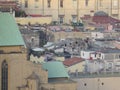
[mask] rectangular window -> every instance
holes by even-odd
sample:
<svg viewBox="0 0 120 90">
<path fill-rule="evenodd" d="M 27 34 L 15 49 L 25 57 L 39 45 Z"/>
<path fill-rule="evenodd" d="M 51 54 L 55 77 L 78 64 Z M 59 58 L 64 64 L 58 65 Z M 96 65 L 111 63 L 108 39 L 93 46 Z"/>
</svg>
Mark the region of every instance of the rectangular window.
<svg viewBox="0 0 120 90">
<path fill-rule="evenodd" d="M 85 5 L 88 6 L 88 4 L 89 0 L 85 0 Z"/>
<path fill-rule="evenodd" d="M 51 6 L 51 0 L 48 0 L 48 8 L 52 7 Z"/>
<path fill-rule="evenodd" d="M 120 59 L 120 54 L 119 57 Z"/>
<path fill-rule="evenodd" d="M 60 23 L 61 25 L 64 21 L 64 17 L 62 16 L 59 17 L 60 21 Z"/>
<path fill-rule="evenodd" d="M 84 57 L 84 52 L 83 55 Z"/>
<path fill-rule="evenodd" d="M 101 57 L 101 54 L 99 54 L 99 57 Z"/>
<path fill-rule="evenodd" d="M 40 6 L 35 5 L 35 8 L 38 8 Z"/>
<path fill-rule="evenodd" d="M 116 7 L 118 6 L 118 0 L 114 0 L 113 2 L 113 6 Z"/>
<path fill-rule="evenodd" d="M 35 2 L 35 6 L 33 7 L 38 8 L 39 8 L 39 3 L 37 2 Z"/>
<path fill-rule="evenodd" d="M 63 8 L 63 0 L 60 0 L 60 7 Z"/>
<path fill-rule="evenodd" d="M 118 16 L 118 14 L 112 14 L 113 17 L 117 18 Z"/>
<path fill-rule="evenodd" d="M 28 8 L 28 0 L 25 0 L 25 8 Z"/>
<path fill-rule="evenodd" d="M 35 2 L 38 2 L 40 0 L 35 0 Z"/>
<path fill-rule="evenodd" d="M 95 58 L 97 55 L 98 54 L 95 54 Z"/>
<path fill-rule="evenodd" d="M 77 15 L 72 15 L 72 22 L 76 23 L 77 21 Z"/>
<path fill-rule="evenodd" d="M 104 6 L 102 5 L 103 1 L 103 0 L 100 0 L 99 5 L 100 7 Z"/>
</svg>

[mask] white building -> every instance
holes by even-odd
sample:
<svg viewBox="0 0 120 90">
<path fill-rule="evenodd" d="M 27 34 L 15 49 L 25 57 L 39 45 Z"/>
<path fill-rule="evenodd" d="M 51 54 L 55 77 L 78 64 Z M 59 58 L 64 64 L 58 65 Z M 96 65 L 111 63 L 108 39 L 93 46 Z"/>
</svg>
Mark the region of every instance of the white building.
<svg viewBox="0 0 120 90">
<path fill-rule="evenodd" d="M 90 59 L 91 55 L 91 53 L 95 52 L 96 51 L 84 50 L 85 51 L 82 50 L 80 54 L 81 58 L 88 59 Z"/>
<path fill-rule="evenodd" d="M 99 60 L 85 60 L 85 72 L 93 74 L 91 73 L 99 73 L 103 68 L 104 70 L 104 62 L 103 62 Z"/>
</svg>

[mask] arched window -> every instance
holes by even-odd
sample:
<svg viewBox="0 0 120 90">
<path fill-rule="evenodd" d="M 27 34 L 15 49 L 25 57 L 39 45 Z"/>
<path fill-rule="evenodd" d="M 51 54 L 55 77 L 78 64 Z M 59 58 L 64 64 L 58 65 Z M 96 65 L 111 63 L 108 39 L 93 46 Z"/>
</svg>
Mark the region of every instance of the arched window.
<svg viewBox="0 0 120 90">
<path fill-rule="evenodd" d="M 1 78 L 2 82 L 1 80 L 1 90 L 8 90 L 8 65 L 5 59 L 2 63 L 1 70 L 2 68 L 1 73 L 2 74 Z"/>
</svg>

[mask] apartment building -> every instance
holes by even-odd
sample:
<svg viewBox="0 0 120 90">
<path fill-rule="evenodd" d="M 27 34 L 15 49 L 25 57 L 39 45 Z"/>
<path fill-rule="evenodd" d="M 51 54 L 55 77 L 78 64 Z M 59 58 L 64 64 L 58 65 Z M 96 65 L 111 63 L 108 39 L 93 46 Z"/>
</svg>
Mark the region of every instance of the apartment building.
<svg viewBox="0 0 120 90">
<path fill-rule="evenodd" d="M 80 17 L 81 17 L 85 15 L 95 15 L 93 14 L 97 11 L 103 11 L 107 13 L 111 16 L 119 19 L 120 17 L 120 10 L 119 8 L 120 0 L 21 0 L 19 1 L 21 8 L 28 14 L 26 15 L 33 16 L 47 16 L 52 17 L 52 21 L 58 21 L 60 23 L 70 23 L 71 21 L 74 22 L 80 21 Z"/>
</svg>

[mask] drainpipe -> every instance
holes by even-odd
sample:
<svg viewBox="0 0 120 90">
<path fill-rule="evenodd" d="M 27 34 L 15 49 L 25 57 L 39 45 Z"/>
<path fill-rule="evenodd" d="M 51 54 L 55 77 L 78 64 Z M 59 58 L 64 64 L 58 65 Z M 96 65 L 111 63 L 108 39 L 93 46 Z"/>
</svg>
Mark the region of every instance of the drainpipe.
<svg viewBox="0 0 120 90">
<path fill-rule="evenodd" d="M 44 17 L 44 0 L 42 0 L 42 11 Z"/>
<path fill-rule="evenodd" d="M 77 22 L 79 22 L 79 0 L 77 0 Z"/>
<path fill-rule="evenodd" d="M 60 0 L 58 0 L 58 23 L 60 23 L 59 18 L 59 4 Z"/>
</svg>

